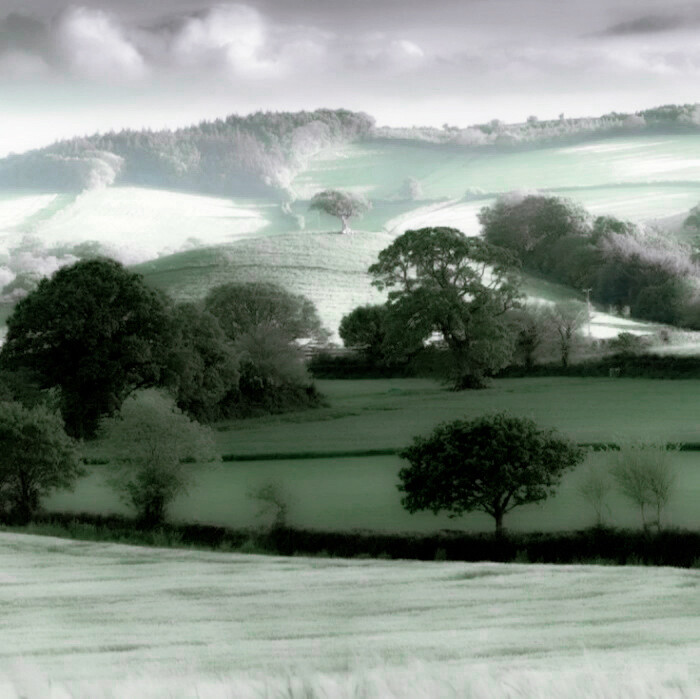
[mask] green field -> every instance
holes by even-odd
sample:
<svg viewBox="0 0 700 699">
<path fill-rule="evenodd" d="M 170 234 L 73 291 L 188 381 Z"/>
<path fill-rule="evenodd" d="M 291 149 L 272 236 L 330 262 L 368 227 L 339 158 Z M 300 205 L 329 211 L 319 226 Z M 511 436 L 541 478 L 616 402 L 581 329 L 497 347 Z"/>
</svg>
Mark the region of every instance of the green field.
<svg viewBox="0 0 700 699">
<path fill-rule="evenodd" d="M 700 571 L 662 568 L 359 560 L 273 557 L 146 548 L 0 533 L 0 605 L 3 610 L 3 631 L 0 637 L 0 695 L 9 699 L 27 698 L 194 697 L 382 698 L 401 697 L 524 697 L 555 698 L 692 697 L 700 690 Z"/>
<path fill-rule="evenodd" d="M 441 421 L 476 416 L 495 410 L 509 410 L 515 415 L 530 417 L 543 426 L 557 428 L 578 442 L 614 441 L 622 436 L 669 441 L 691 442 L 700 441 L 700 380 L 667 381 L 646 379 L 570 378 L 549 378 L 497 379 L 487 390 L 454 392 L 429 379 L 343 380 L 316 382 L 319 390 L 328 397 L 329 407 L 311 411 L 239 421 L 220 426 L 218 441 L 221 453 L 249 454 L 281 452 L 397 448 L 406 445 L 414 435 L 426 433 Z"/>
<path fill-rule="evenodd" d="M 323 409 L 218 424 L 216 436 L 220 453 L 245 456 L 302 452 L 349 452 L 348 456 L 228 462 L 217 466 L 197 465 L 197 485 L 173 504 L 172 518 L 242 528 L 266 522 L 258 516 L 259 506 L 248 494 L 271 482 L 280 486 L 289 507 L 288 523 L 295 526 L 331 530 L 363 529 L 430 532 L 445 528 L 492 532 L 493 520 L 478 512 L 456 520 L 426 512 L 410 515 L 400 506 L 397 471 L 405 464 L 395 455 L 377 456 L 351 455 L 353 451 L 402 448 L 417 434 L 426 434 L 440 421 L 474 417 L 493 410 L 504 410 L 534 419 L 540 426 L 553 427 L 578 442 L 608 442 L 627 437 L 647 440 L 700 442 L 697 408 L 700 381 L 541 378 L 495 380 L 492 389 L 454 393 L 429 380 L 411 379 L 317 382 L 331 404 Z M 555 497 L 542 504 L 520 507 L 507 516 L 506 525 L 518 531 L 557 531 L 588 527 L 595 523 L 594 512 L 576 491 L 587 463 L 604 463 L 604 454 L 591 454 L 583 467 L 566 475 Z M 102 513 L 110 512 L 129 513 L 106 483 L 110 465 L 91 467 L 91 474 L 80 482 L 73 493 L 56 493 L 46 500 L 48 510 Z M 693 529 L 700 527 L 700 454 L 686 451 L 673 457 L 679 480 L 667 512 L 667 523 Z M 636 528 L 641 524 L 637 509 L 614 491 L 610 494 L 608 524 Z M 96 443 L 87 452 L 93 456 L 110 456 Z"/>
</svg>

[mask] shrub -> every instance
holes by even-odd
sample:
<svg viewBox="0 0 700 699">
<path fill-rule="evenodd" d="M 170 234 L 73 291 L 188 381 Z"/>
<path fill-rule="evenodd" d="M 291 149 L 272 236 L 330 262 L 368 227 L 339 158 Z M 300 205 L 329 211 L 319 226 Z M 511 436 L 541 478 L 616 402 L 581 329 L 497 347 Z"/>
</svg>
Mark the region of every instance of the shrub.
<svg viewBox="0 0 700 699">
<path fill-rule="evenodd" d="M 134 507 L 142 524 L 149 528 L 157 526 L 165 520 L 168 506 L 177 495 L 186 491 L 193 478 L 192 461 L 215 460 L 215 452 L 211 431 L 187 417 L 175 406 L 173 400 L 154 390 L 141 392 L 125 402 L 119 415 L 104 422 L 102 430 L 120 467 L 111 480 L 111 484 L 125 501 Z"/>
</svg>

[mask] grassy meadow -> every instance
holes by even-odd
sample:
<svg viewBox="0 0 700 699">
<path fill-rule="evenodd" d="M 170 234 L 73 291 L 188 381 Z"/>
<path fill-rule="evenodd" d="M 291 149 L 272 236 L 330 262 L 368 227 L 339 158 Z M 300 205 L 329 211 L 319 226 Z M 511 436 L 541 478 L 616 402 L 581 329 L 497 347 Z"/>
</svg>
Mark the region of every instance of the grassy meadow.
<svg viewBox="0 0 700 699">
<path fill-rule="evenodd" d="M 700 570 L 599 566 L 552 566 L 511 564 L 292 558 L 149 548 L 0 533 L 0 603 L 3 609 L 3 632 L 0 636 L 0 695 L 9 699 L 148 697 L 305 697 L 475 697 L 669 698 L 696 696 L 700 689 Z"/>
<path fill-rule="evenodd" d="M 261 458 L 257 460 L 196 465 L 196 484 L 173 504 L 172 515 L 176 521 L 195 521 L 237 528 L 266 524 L 268 515 L 260 515 L 260 503 L 250 496 L 265 485 L 276 484 L 288 505 L 288 523 L 293 526 L 323 530 L 367 529 L 391 532 L 434 532 L 442 528 L 484 532 L 493 531 L 493 519 L 476 512 L 457 519 L 425 512 L 410 515 L 401 507 L 397 473 L 404 464 L 396 455 L 360 455 L 351 452 L 399 449 L 409 444 L 415 435 L 427 434 L 441 421 L 475 417 L 490 411 L 509 410 L 512 414 L 532 418 L 541 426 L 555 428 L 577 442 L 614 442 L 624 438 L 679 442 L 699 442 L 700 423 L 697 397 L 700 381 L 670 381 L 631 379 L 528 378 L 495 380 L 491 388 L 480 391 L 452 392 L 433 381 L 422 379 L 319 381 L 318 386 L 327 397 L 329 406 L 309 411 L 223 423 L 216 426 L 218 453 Z M 564 531 L 594 525 L 595 513 L 577 493 L 587 465 L 604 465 L 605 455 L 593 452 L 579 469 L 566 474 L 556 495 L 542 504 L 519 507 L 506 517 L 506 526 L 518 531 Z M 55 493 L 44 501 L 49 511 L 129 513 L 107 484 L 110 465 L 96 465 L 72 492 Z M 700 526 L 700 454 L 686 451 L 673 457 L 678 476 L 676 490 L 666 512 L 665 524 L 696 529 Z M 615 491 L 610 492 L 606 523 L 635 529 L 642 526 L 638 510 Z M 327 453 L 323 458 L 263 458 L 276 455 L 293 455 L 301 452 Z M 109 458 L 109 452 L 97 442 L 86 453 L 94 458 Z"/>
</svg>

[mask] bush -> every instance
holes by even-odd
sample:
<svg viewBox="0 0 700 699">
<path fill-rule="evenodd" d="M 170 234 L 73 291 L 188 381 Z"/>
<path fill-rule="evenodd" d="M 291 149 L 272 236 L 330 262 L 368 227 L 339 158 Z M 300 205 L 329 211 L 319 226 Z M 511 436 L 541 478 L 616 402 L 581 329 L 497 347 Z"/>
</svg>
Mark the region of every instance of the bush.
<svg viewBox="0 0 700 699">
<path fill-rule="evenodd" d="M 192 461 L 215 460 L 214 442 L 210 430 L 200 425 L 180 412 L 171 399 L 154 390 L 140 392 L 125 402 L 119 415 L 104 422 L 102 431 L 120 468 L 112 478 L 111 483 L 123 499 L 135 509 L 141 522 L 149 528 L 162 524 L 166 517 L 168 506 L 177 495 L 186 491 L 193 478 Z"/>
</svg>

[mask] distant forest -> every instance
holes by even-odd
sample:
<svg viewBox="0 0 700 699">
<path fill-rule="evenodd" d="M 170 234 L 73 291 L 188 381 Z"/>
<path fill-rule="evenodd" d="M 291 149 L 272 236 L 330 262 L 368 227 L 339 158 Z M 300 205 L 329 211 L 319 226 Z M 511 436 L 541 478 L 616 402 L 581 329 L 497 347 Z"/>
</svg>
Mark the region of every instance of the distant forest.
<svg viewBox="0 0 700 699">
<path fill-rule="evenodd" d="M 9 156 L 0 161 L 0 186 L 59 191 L 78 191 L 114 184 L 161 187 L 210 193 L 244 196 L 275 196 L 283 201 L 292 198 L 291 182 L 313 157 L 328 147 L 359 141 L 408 141 L 416 143 L 475 148 L 536 148 L 636 133 L 671 133 L 700 131 L 700 104 L 662 106 L 630 114 L 612 112 L 601 117 L 542 121 L 533 116 L 521 124 L 505 124 L 498 120 L 465 128 L 451 126 L 398 128 L 376 127 L 373 118 L 363 113 L 341 110 L 288 113 L 259 112 L 243 117 L 234 115 L 174 131 L 126 130 L 61 141 L 46 148 Z"/>
</svg>

